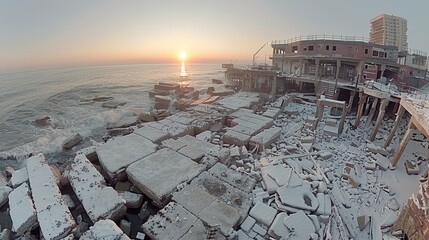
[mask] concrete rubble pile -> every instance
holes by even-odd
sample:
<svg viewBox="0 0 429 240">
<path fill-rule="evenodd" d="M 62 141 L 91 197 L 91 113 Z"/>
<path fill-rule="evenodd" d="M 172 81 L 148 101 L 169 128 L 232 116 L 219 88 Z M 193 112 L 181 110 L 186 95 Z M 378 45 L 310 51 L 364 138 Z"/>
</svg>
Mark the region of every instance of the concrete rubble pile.
<svg viewBox="0 0 429 240">
<path fill-rule="evenodd" d="M 0 204 L 9 208 L 7 214 L 0 212 L 0 222 L 3 228 L 3 215 L 10 215 L 11 222 L 10 231 L 4 231 L 0 234 L 21 238 L 70 239 L 307 239 L 380 239 L 384 236 L 391 237 L 391 229 L 405 228 L 394 224 L 411 190 L 404 193 L 402 183 L 417 179 L 417 175 L 398 174 L 390 169 L 390 158 L 394 148 L 383 148 L 381 143 L 394 121 L 386 121 L 386 126 L 380 130 L 374 142 L 366 141 L 370 130 L 364 126 L 350 128 L 353 118 L 347 118 L 343 133 L 330 134 L 326 127 L 336 127 L 338 117 L 326 113 L 324 117 L 316 120 L 316 102 L 297 94 L 288 94 L 276 99 L 262 100 L 256 93 L 240 93 L 224 97 L 210 104 L 205 103 L 189 107 L 184 111 L 137 124 L 130 132 L 110 139 L 106 143 L 80 150 L 72 160 L 64 164 L 61 172 L 56 164 L 48 164 L 43 154 L 37 154 L 28 159 L 24 167 L 15 171 L 9 170 L 7 176 L 0 175 Z M 423 217 L 425 195 L 420 194 L 407 202 L 408 211 L 402 214 L 404 220 L 411 214 Z M 397 171 L 417 172 L 416 168 L 428 159 L 407 155 L 409 165 L 400 166 Z M 394 146 L 398 144 L 400 138 L 394 138 Z"/>
</svg>

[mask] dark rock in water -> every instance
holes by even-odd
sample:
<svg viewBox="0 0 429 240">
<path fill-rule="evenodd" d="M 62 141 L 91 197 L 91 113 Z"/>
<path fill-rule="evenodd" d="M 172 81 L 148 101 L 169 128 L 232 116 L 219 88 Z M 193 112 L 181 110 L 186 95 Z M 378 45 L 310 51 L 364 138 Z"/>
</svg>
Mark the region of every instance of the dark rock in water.
<svg viewBox="0 0 429 240">
<path fill-rule="evenodd" d="M 50 117 L 46 116 L 46 117 L 38 119 L 35 120 L 34 123 L 39 126 L 47 126 L 51 124 L 51 120 Z"/>
<path fill-rule="evenodd" d="M 107 96 L 103 96 L 101 97 L 97 97 L 93 98 L 93 101 L 98 102 L 105 102 L 109 100 L 113 100 L 113 97 Z"/>
<path fill-rule="evenodd" d="M 78 133 L 76 134 L 70 138 L 66 140 L 63 144 L 63 149 L 70 149 L 74 146 L 81 142 L 83 140 L 82 136 Z"/>
<path fill-rule="evenodd" d="M 109 108 L 117 108 L 118 106 L 122 106 L 126 104 L 125 102 L 120 102 L 111 100 L 111 101 L 104 102 L 102 105 L 102 107 Z"/>
</svg>

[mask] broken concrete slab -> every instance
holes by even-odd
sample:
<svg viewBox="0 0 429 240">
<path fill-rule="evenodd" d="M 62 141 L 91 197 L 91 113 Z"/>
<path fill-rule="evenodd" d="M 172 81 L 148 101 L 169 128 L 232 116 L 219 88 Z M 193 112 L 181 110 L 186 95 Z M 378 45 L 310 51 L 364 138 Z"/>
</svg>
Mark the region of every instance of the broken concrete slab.
<svg viewBox="0 0 429 240">
<path fill-rule="evenodd" d="M 70 211 L 62 199 L 62 195 L 55 181 L 55 179 L 50 167 L 47 162 L 43 154 L 40 153 L 28 159 L 27 164 L 28 175 L 37 216 L 41 231 L 45 239 L 60 239 L 70 234 L 76 226 L 76 223 Z"/>
<path fill-rule="evenodd" d="M 316 198 L 311 191 L 310 187 L 304 184 L 300 186 L 283 186 L 277 189 L 276 191 L 279 196 L 282 203 L 288 206 L 295 208 L 309 211 L 313 211 L 317 209 L 319 205 L 319 203 Z M 289 197 L 293 195 L 295 197 Z"/>
<path fill-rule="evenodd" d="M 294 237 L 293 239 L 311 239 L 310 234 L 315 233 L 316 229 L 315 229 L 314 225 L 308 216 L 302 211 L 298 211 L 297 213 L 292 214 L 285 218 L 283 222 L 286 227 L 290 230 Z"/>
<path fill-rule="evenodd" d="M 326 125 L 325 126 L 323 130 L 324 134 L 335 137 L 339 136 L 338 135 L 338 131 L 339 133 L 338 127 L 334 126 L 330 126 Z"/>
<path fill-rule="evenodd" d="M 249 142 L 250 148 L 258 146 L 262 149 L 262 146 L 266 148 L 276 141 L 277 141 L 281 134 L 281 128 L 277 127 L 271 127 L 273 128 L 266 129 L 259 133 L 254 136 L 252 136 Z"/>
<path fill-rule="evenodd" d="M 162 141 L 161 145 L 164 147 L 168 148 L 174 151 L 178 151 L 182 148 L 188 145 L 186 143 L 182 141 L 171 138 L 169 139 Z"/>
<path fill-rule="evenodd" d="M 13 189 L 7 186 L 3 186 L 1 187 L 0 188 L 0 207 L 1 207 L 6 203 L 8 202 L 8 197 L 10 193 L 12 190 Z"/>
<path fill-rule="evenodd" d="M 23 168 L 21 169 L 15 170 L 12 174 L 10 181 L 11 186 L 14 188 L 18 187 L 19 185 L 27 181 L 28 181 L 28 175 L 27 168 Z"/>
<path fill-rule="evenodd" d="M 406 160 L 404 164 L 405 164 L 406 171 L 408 175 L 416 175 L 420 173 L 420 169 L 419 165 L 412 162 L 408 160 Z"/>
<path fill-rule="evenodd" d="M 259 202 L 255 204 L 255 206 L 250 210 L 249 215 L 251 216 L 258 222 L 265 225 L 266 226 L 270 226 L 272 222 L 276 216 L 277 212 L 277 210 L 263 203 Z"/>
<path fill-rule="evenodd" d="M 243 231 L 247 232 L 251 232 L 250 231 L 253 227 L 256 222 L 256 220 L 250 216 L 247 216 L 245 220 L 242 223 L 240 227 Z"/>
<path fill-rule="evenodd" d="M 80 240 L 84 240 L 105 239 L 130 240 L 130 238 L 126 235 L 123 232 L 116 224 L 114 221 L 107 219 L 105 220 L 100 220 L 95 223 L 92 227 L 81 236 Z"/>
<path fill-rule="evenodd" d="M 163 131 L 149 126 L 144 126 L 134 131 L 134 133 L 148 139 L 154 143 L 159 144 L 163 141 L 169 138 L 169 135 Z"/>
<path fill-rule="evenodd" d="M 267 109 L 262 115 L 262 116 L 273 119 L 277 118 L 281 112 L 281 109 L 279 108 L 274 107 Z"/>
<path fill-rule="evenodd" d="M 28 183 L 24 183 L 12 191 L 9 195 L 9 200 L 10 214 L 12 221 L 12 230 L 19 236 L 23 235 L 26 232 L 30 230 L 37 225 L 37 218 L 36 211 L 34 207 L 33 202 L 30 195 L 30 190 L 27 184 Z"/>
<path fill-rule="evenodd" d="M 145 124 L 145 126 L 149 126 L 162 131 L 174 138 L 183 136 L 188 135 L 194 135 L 194 128 L 192 125 L 188 125 L 182 124 L 178 122 L 172 121 L 168 119 L 163 119 L 163 120 L 156 122 L 150 122 Z"/>
<path fill-rule="evenodd" d="M 126 136 L 116 138 L 100 146 L 98 146 L 96 151 L 101 165 L 108 173 L 114 176 L 119 172 L 124 170 L 128 166 L 134 162 L 141 159 L 154 152 L 155 152 L 157 145 L 153 143 L 149 140 L 136 134 L 131 134 Z"/>
<path fill-rule="evenodd" d="M 68 175 L 68 178 L 72 187 L 78 198 L 81 201 L 84 208 L 93 223 L 94 223 L 101 219 L 109 219 L 118 220 L 125 215 L 126 209 L 125 202 L 112 187 L 107 187 L 104 178 L 89 161 L 83 154 L 78 154 L 75 158 Z"/>
<path fill-rule="evenodd" d="M 197 219 L 197 220 L 193 225 L 188 231 L 185 235 L 184 235 L 178 240 L 200 240 L 206 238 L 207 234 L 207 232 L 206 228 L 201 220 Z"/>
<path fill-rule="evenodd" d="M 229 129 L 223 136 L 223 142 L 231 145 L 242 146 L 247 146 L 248 143 L 251 137 L 250 135 L 245 134 Z"/>
<path fill-rule="evenodd" d="M 129 180 L 141 191 L 161 206 L 165 205 L 168 201 L 172 193 L 178 185 L 184 182 L 192 180 L 197 175 L 204 170 L 204 166 L 196 163 L 190 159 L 176 152 L 169 149 L 163 149 L 150 155 L 130 165 L 126 170 Z"/>
<path fill-rule="evenodd" d="M 204 157 L 205 153 L 204 151 L 200 150 L 199 145 L 195 144 L 191 144 L 193 145 L 188 145 L 180 149 L 178 152 L 179 153 L 191 159 L 196 162 L 198 162 Z"/>
<path fill-rule="evenodd" d="M 143 201 L 143 195 L 141 194 L 134 193 L 129 191 L 125 191 L 123 192 L 119 192 L 119 196 L 123 198 L 125 200 L 127 208 L 139 208 L 141 205 Z"/>
<path fill-rule="evenodd" d="M 390 165 L 390 160 L 386 157 L 378 153 L 374 156 L 373 156 L 376 161 L 376 163 L 380 168 L 380 169 L 384 171 L 388 169 Z"/>
<path fill-rule="evenodd" d="M 197 221 L 197 217 L 195 216 L 178 203 L 171 202 L 162 209 L 157 214 L 153 216 L 142 226 L 144 233 L 152 239 L 157 240 L 170 239 L 172 240 L 179 239 L 186 234 Z"/>
<path fill-rule="evenodd" d="M 288 217 L 288 215 L 284 212 L 280 212 L 282 213 L 277 214 L 273 222 L 268 230 L 268 234 L 272 237 L 276 239 L 280 239 L 280 238 L 289 236 L 290 232 L 290 231 L 283 223 L 286 217 Z"/>
<path fill-rule="evenodd" d="M 383 148 L 372 143 L 368 143 L 366 147 L 366 151 L 369 152 L 376 154 L 380 154 L 384 156 L 387 156 L 389 154 L 387 150 Z"/>
<path fill-rule="evenodd" d="M 194 184 L 201 187 L 209 193 L 215 196 L 221 200 L 239 211 L 241 217 L 240 222 L 244 220 L 252 204 L 251 195 L 237 188 L 232 186 L 209 173 L 205 171 L 193 180 L 192 179 L 191 185 Z"/>
<path fill-rule="evenodd" d="M 233 170 L 229 168 L 225 165 L 220 163 L 216 163 L 209 171 L 212 175 L 230 184 L 231 186 L 236 187 L 245 192 L 250 193 L 254 188 L 256 184 L 256 180 L 250 177 Z"/>
<path fill-rule="evenodd" d="M 202 188 L 194 184 L 192 184 L 187 186 L 179 192 L 174 194 L 173 200 L 180 204 L 197 217 L 210 226 L 214 226 L 219 225 L 222 232 L 227 235 L 230 229 L 235 226 L 240 218 L 240 214 L 237 210 L 223 202 L 219 201 L 216 197 L 210 194 Z"/>
<path fill-rule="evenodd" d="M 65 140 L 65 142 L 63 144 L 63 149 L 70 149 L 81 142 L 83 140 L 82 136 L 78 133 Z"/>
</svg>

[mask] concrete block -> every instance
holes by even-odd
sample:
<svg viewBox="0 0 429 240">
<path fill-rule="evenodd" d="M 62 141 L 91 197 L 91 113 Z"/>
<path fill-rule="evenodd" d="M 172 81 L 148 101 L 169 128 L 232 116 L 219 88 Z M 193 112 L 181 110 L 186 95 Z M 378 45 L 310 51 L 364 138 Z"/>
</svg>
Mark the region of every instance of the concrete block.
<svg viewBox="0 0 429 240">
<path fill-rule="evenodd" d="M 256 220 L 250 216 L 249 216 L 242 222 L 244 223 L 242 223 L 240 228 L 244 231 L 246 232 L 250 232 L 251 228 L 252 229 L 256 222 Z"/>
<path fill-rule="evenodd" d="M 209 171 L 212 175 L 229 184 L 234 187 L 236 187 L 243 191 L 247 193 L 250 193 L 254 188 L 256 184 L 256 180 L 246 175 L 240 173 L 229 168 L 225 165 L 220 163 L 216 163 Z"/>
<path fill-rule="evenodd" d="M 116 138 L 98 147 L 96 151 L 99 158 L 100 163 L 105 170 L 109 173 L 113 175 L 124 169 L 131 164 L 154 152 L 155 152 L 157 145 L 153 143 L 149 140 L 136 134 L 131 134 L 126 136 Z"/>
<path fill-rule="evenodd" d="M 280 239 L 280 238 L 288 236 L 290 234 L 290 230 L 283 224 L 284 219 L 288 216 L 285 212 L 280 212 L 275 218 L 268 231 L 269 236 L 270 236 L 276 239 Z"/>
<path fill-rule="evenodd" d="M 124 216 L 126 211 L 125 200 L 121 198 L 113 188 L 107 187 L 104 178 L 95 168 L 83 154 L 78 154 L 74 160 L 69 173 L 68 178 L 76 195 L 83 205 L 83 206 L 91 220 L 94 223 L 101 219 L 109 219 L 118 220 Z"/>
<path fill-rule="evenodd" d="M 174 240 L 179 239 L 187 233 L 190 229 L 197 221 L 197 217 L 188 211 L 179 204 L 171 202 L 158 212 L 158 213 L 152 217 L 142 226 L 144 233 L 152 239 L 157 240 L 169 239 Z"/>
<path fill-rule="evenodd" d="M 164 132 L 164 131 L 150 127 L 151 126 L 144 126 L 134 131 L 134 133 L 143 137 L 146 138 L 154 143 L 159 144 L 170 137 L 169 134 Z"/>
<path fill-rule="evenodd" d="M 169 198 L 178 185 L 184 182 L 189 181 L 192 179 L 204 170 L 204 166 L 196 163 L 190 159 L 180 154 L 169 149 L 162 149 L 129 166 L 126 171 L 129 179 L 137 188 L 161 206 L 167 203 Z"/>
<path fill-rule="evenodd" d="M 134 193 L 129 191 L 125 191 L 123 192 L 119 192 L 119 196 L 123 198 L 125 200 L 127 208 L 139 208 L 141 205 L 143 201 L 143 195 Z"/>
<path fill-rule="evenodd" d="M 12 176 L 10 180 L 11 186 L 14 188 L 18 187 L 21 184 L 27 181 L 28 181 L 28 177 L 27 168 L 21 168 L 23 169 L 15 170 L 12 174 Z"/>
<path fill-rule="evenodd" d="M 93 225 L 89 230 L 84 233 L 80 239 L 81 240 L 107 239 L 130 240 L 130 238 L 126 235 L 123 232 L 116 224 L 114 221 L 107 219 L 105 220 L 100 220 Z"/>
<path fill-rule="evenodd" d="M 47 162 L 43 154 L 39 154 L 27 159 L 27 165 L 28 175 L 35 207 L 40 228 L 45 239 L 61 239 L 69 235 L 76 228 L 76 223 L 70 211 L 62 199 L 62 195 L 55 181 L 55 179 L 50 167 Z"/>
<path fill-rule="evenodd" d="M 9 195 L 9 200 L 10 214 L 12 222 L 12 230 L 19 236 L 23 235 L 26 232 L 30 230 L 37 225 L 37 220 L 36 211 L 34 207 L 33 202 L 30 195 L 30 190 L 27 184 L 28 183 L 24 183 L 12 191 Z"/>
<path fill-rule="evenodd" d="M 250 210 L 249 215 L 253 217 L 258 222 L 265 225 L 266 226 L 270 226 L 275 217 L 277 213 L 277 210 L 263 203 L 258 202 L 254 207 Z"/>
<path fill-rule="evenodd" d="M 259 133 L 254 136 L 251 137 L 249 144 L 251 148 L 254 147 L 259 146 L 262 150 L 262 146 L 266 148 L 276 141 L 277 141 L 281 134 L 281 128 L 277 127 L 271 127 L 273 128 L 266 129 Z"/>
</svg>

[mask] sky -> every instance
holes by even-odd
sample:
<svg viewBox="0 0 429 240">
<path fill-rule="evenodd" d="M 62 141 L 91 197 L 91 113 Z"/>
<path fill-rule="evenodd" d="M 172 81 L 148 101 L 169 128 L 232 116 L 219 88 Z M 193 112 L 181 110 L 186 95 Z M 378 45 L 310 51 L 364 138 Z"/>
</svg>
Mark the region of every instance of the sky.
<svg viewBox="0 0 429 240">
<path fill-rule="evenodd" d="M 273 40 L 282 40 L 301 35 L 328 34 L 369 37 L 369 19 L 381 13 L 391 14 L 408 19 L 408 44 L 410 48 L 429 52 L 429 33 L 427 23 L 427 11 L 429 7 L 429 1 L 425 0 L 404 1 L 400 0 L 361 0 L 357 1 L 333 0 L 303 0 L 299 1 L 277 0 L 218 0 L 214 1 L 194 0 L 158 0 L 154 1 L 120 0 L 90 0 L 57 1 L 37 0 L 0 0 L 0 72 L 67 67 L 118 64 L 151 63 L 171 63 L 178 62 L 180 52 L 186 52 L 188 62 L 238 62 L 251 63 L 253 54 L 264 44 Z M 267 44 L 256 57 L 257 62 L 268 62 L 272 49 Z"/>
</svg>

